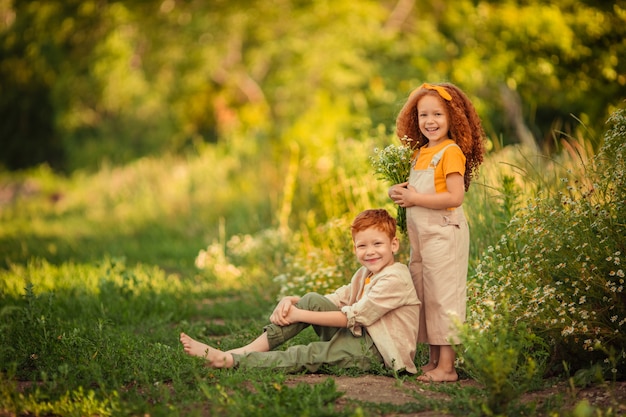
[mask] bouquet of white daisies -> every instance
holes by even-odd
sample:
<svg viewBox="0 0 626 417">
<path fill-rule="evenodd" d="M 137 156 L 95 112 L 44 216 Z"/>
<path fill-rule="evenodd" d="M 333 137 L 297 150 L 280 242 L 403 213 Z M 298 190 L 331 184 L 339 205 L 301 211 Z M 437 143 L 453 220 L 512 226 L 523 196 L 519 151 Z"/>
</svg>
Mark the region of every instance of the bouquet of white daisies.
<svg viewBox="0 0 626 417">
<path fill-rule="evenodd" d="M 413 150 L 406 144 L 411 142 L 408 138 L 404 138 L 402 145 L 389 145 L 383 149 L 375 148 L 374 151 L 375 155 L 370 157 L 371 163 L 378 178 L 388 182 L 392 185 L 408 181 L 411 165 Z M 397 206 L 397 224 L 402 233 L 406 234 L 407 229 L 406 222 L 406 208 Z"/>
</svg>

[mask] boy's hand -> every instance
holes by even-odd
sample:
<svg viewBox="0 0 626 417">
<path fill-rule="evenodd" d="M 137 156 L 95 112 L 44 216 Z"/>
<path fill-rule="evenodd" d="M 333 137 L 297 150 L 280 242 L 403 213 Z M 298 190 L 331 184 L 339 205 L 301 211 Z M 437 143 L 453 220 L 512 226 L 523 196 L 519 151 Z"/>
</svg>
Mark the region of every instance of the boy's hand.
<svg viewBox="0 0 626 417">
<path fill-rule="evenodd" d="M 291 323 L 287 318 L 292 308 L 296 308 L 292 306 L 299 301 L 299 297 L 285 297 L 278 303 L 270 317 L 270 322 L 275 325 L 284 326 L 291 324 Z"/>
<path fill-rule="evenodd" d="M 299 313 L 304 310 L 302 310 L 296 307 L 297 306 L 292 306 L 284 319 L 286 320 L 287 324 L 291 324 L 296 323 L 301 321 L 301 319 Z"/>
</svg>

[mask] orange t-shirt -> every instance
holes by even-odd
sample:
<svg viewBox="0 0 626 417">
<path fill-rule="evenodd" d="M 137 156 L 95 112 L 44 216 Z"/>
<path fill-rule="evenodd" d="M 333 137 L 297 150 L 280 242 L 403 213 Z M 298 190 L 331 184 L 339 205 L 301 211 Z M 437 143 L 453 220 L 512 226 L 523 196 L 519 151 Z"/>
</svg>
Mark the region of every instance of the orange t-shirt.
<svg viewBox="0 0 626 417">
<path fill-rule="evenodd" d="M 447 148 L 435 169 L 435 189 L 437 193 L 443 192 L 447 191 L 446 176 L 452 173 L 458 173 L 463 177 L 465 173 L 465 169 L 466 157 L 458 146 L 454 146 Z M 414 169 L 419 170 L 423 170 L 427 169 L 434 155 L 446 146 L 455 142 L 450 139 L 448 139 L 434 147 L 422 147 L 419 151 L 419 156 L 416 162 Z"/>
</svg>

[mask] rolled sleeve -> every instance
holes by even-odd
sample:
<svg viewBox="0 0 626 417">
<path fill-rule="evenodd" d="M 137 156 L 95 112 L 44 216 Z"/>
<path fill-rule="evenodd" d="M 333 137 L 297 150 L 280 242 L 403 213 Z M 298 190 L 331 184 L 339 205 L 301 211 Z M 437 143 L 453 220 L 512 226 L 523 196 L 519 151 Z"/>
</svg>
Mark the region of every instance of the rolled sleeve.
<svg viewBox="0 0 626 417">
<path fill-rule="evenodd" d="M 357 315 L 353 306 L 345 306 L 340 310 L 347 316 L 347 324 L 346 326 L 351 332 L 354 336 L 362 336 L 362 325 L 357 322 Z"/>
</svg>

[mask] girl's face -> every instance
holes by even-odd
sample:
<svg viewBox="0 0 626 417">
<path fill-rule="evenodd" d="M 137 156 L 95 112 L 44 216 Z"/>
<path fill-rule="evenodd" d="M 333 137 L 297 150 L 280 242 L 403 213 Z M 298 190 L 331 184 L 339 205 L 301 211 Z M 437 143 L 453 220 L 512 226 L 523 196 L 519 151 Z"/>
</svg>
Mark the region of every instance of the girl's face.
<svg viewBox="0 0 626 417">
<path fill-rule="evenodd" d="M 429 141 L 428 146 L 434 146 L 440 143 L 444 140 L 448 138 L 449 125 L 447 112 L 442 98 L 437 95 L 427 94 L 418 101 L 417 106 L 418 118 L 420 131 Z"/>
<path fill-rule="evenodd" d="M 392 239 L 384 232 L 374 227 L 371 227 L 354 234 L 354 245 L 357 258 L 360 264 L 366 267 L 372 274 L 376 274 L 386 267 L 395 264 L 394 252 L 398 250 L 399 246 L 399 240 L 395 237 Z"/>
</svg>

